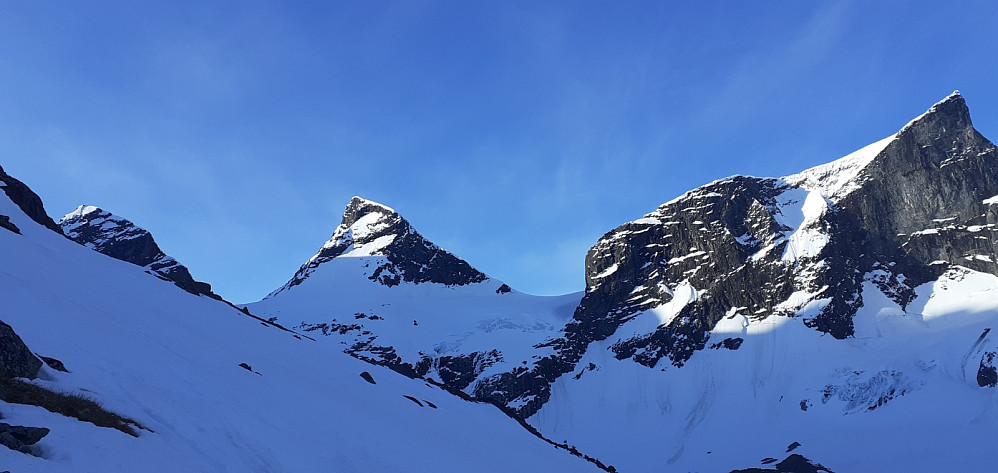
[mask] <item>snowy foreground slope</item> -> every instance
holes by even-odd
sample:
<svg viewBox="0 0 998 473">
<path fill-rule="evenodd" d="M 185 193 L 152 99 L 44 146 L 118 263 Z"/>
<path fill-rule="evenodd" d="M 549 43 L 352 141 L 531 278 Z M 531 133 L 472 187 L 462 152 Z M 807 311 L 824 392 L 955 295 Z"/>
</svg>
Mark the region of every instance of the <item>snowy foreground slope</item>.
<svg viewBox="0 0 998 473">
<path fill-rule="evenodd" d="M 145 272 L 142 267 L 118 261 L 77 244 L 30 219 L 0 191 L 0 214 L 8 218 L 0 233 L 0 319 L 12 326 L 32 351 L 63 361 L 69 374 L 43 367 L 36 383 L 54 390 L 84 394 L 101 402 L 107 409 L 134 419 L 147 428 L 136 437 L 52 413 L 38 407 L 0 402 L 0 413 L 7 424 L 47 427 L 52 431 L 36 445 L 40 458 L 0 447 L 0 472 L 168 472 L 451 471 L 593 471 L 596 467 L 537 438 L 492 406 L 464 401 L 440 389 L 345 356 L 334 344 L 319 343 L 261 323 L 212 298 L 194 296 Z M 358 375 L 368 370 L 377 384 L 370 384 Z"/>
<path fill-rule="evenodd" d="M 332 237 L 287 284 L 250 308 L 364 360 L 441 384 L 453 392 L 490 402 L 538 429 L 548 439 L 573 446 L 622 472 L 671 471 L 819 471 L 818 462 L 833 471 L 984 471 L 991 463 L 988 452 L 997 433 L 998 339 L 991 333 L 998 323 L 998 149 L 973 128 L 963 97 L 955 92 L 892 135 L 831 163 L 783 178 L 729 177 L 695 189 L 604 235 L 586 255 L 586 292 L 561 298 L 538 298 L 511 291 L 448 253 L 435 265 L 437 250 L 390 208 L 360 198 L 352 201 Z"/>
</svg>

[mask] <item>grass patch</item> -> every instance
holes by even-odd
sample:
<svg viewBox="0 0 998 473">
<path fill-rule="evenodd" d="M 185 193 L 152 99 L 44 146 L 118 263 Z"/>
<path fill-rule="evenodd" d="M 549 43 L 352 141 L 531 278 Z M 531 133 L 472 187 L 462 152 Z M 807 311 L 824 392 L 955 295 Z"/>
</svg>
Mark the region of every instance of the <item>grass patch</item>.
<svg viewBox="0 0 998 473">
<path fill-rule="evenodd" d="M 0 379 L 0 400 L 10 403 L 39 406 L 51 412 L 70 417 L 102 427 L 112 428 L 137 438 L 136 428 L 148 430 L 136 421 L 109 411 L 93 399 L 77 394 L 70 394 L 52 391 L 37 385 L 15 379 Z"/>
</svg>

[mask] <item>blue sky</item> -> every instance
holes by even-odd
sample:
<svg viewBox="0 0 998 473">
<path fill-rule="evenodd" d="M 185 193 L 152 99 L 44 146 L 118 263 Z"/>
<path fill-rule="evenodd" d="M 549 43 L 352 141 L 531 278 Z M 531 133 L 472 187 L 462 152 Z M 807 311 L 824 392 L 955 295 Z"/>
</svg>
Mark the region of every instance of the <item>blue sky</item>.
<svg viewBox="0 0 998 473">
<path fill-rule="evenodd" d="M 426 237 L 525 293 L 553 294 L 582 290 L 584 252 L 604 233 L 697 185 L 734 174 L 782 176 L 831 160 L 892 133 L 956 88 L 961 90 L 983 135 L 998 139 L 998 6 L 995 2 L 881 1 L 831 2 L 610 2 L 578 1 L 243 2 L 57 2 L 5 1 L 0 4 L 0 165 L 38 192 L 55 218 L 83 203 L 100 206 L 151 230 L 162 247 L 231 301 L 255 301 L 283 283 L 330 235 L 351 195 L 360 195 L 396 208 Z"/>
</svg>

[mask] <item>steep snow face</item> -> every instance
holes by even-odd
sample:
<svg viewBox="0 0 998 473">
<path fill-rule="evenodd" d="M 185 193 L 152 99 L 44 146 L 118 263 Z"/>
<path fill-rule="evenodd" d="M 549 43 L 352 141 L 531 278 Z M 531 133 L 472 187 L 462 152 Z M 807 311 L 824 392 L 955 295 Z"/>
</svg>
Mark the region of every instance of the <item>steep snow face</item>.
<svg viewBox="0 0 998 473">
<path fill-rule="evenodd" d="M 266 297 L 271 298 L 283 293 L 301 284 L 327 262 L 345 258 L 364 258 L 379 257 L 377 265 L 365 277 L 379 284 L 391 287 L 404 283 L 433 283 L 451 286 L 460 286 L 484 282 L 489 278 L 462 260 L 422 237 L 409 223 L 390 207 L 355 196 L 347 206 L 341 223 L 320 250 L 302 266 L 290 281 Z"/>
<path fill-rule="evenodd" d="M 862 148 L 839 159 L 826 164 L 816 166 L 796 174 L 782 178 L 788 183 L 794 186 L 817 192 L 825 198 L 836 201 L 856 190 L 860 187 L 859 176 L 862 170 L 869 164 L 895 139 L 896 135 L 892 135 Z"/>
<path fill-rule="evenodd" d="M 990 469 L 990 443 L 998 431 L 998 412 L 993 408 L 996 392 L 988 384 L 998 344 L 992 330 L 998 326 L 998 277 L 955 266 L 939 278 L 916 288 L 917 297 L 904 309 L 883 293 L 877 284 L 883 274 L 867 274 L 862 293 L 863 306 L 855 316 L 856 336 L 842 341 L 825 336 L 806 326 L 800 317 L 772 316 L 762 320 L 740 310 L 732 310 L 710 331 L 710 343 L 678 369 L 661 362 L 652 369 L 615 356 L 613 345 L 627 339 L 642 315 L 620 328 L 611 338 L 591 344 L 573 371 L 554 382 L 551 399 L 527 421 L 551 439 L 564 439 L 622 471 L 730 471 L 737 468 L 766 467 L 758 462 L 765 457 L 783 458 L 793 442 L 803 444 L 797 451 L 835 471 L 984 471 Z"/>
<path fill-rule="evenodd" d="M 0 230 L 0 296 L 3 322 L 9 323 L 33 351 L 63 361 L 69 374 L 44 368 L 37 383 L 51 389 L 86 395 L 147 427 L 137 438 L 52 413 L 38 407 L 0 402 L 4 423 L 48 427 L 52 432 L 39 443 L 40 458 L 0 448 L 1 468 L 21 473 L 201 471 L 205 472 L 420 471 L 593 471 L 592 465 L 538 439 L 492 406 L 465 402 L 442 390 L 343 355 L 336 344 L 318 342 L 259 323 L 219 301 L 191 296 L 166 282 L 146 276 L 141 267 L 119 261 L 77 245 L 35 223 L 0 194 L 0 214 L 8 215 L 23 234 Z M 368 383 L 358 375 L 367 370 L 377 384 Z"/>
<path fill-rule="evenodd" d="M 91 249 L 120 260 L 144 267 L 149 273 L 161 278 L 172 281 L 179 287 L 193 294 L 199 295 L 203 294 L 218 298 L 212 292 L 209 284 L 194 280 L 187 268 L 161 250 L 155 241 L 151 233 L 128 220 L 94 206 L 81 205 L 61 218 L 58 224 L 69 238 Z"/>
</svg>

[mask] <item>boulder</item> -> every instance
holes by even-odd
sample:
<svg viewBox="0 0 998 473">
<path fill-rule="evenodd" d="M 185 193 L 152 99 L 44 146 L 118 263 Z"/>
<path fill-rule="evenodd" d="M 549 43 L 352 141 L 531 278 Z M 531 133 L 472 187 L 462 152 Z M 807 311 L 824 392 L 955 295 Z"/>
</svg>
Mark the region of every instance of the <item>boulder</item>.
<svg viewBox="0 0 998 473">
<path fill-rule="evenodd" d="M 9 325 L 0 321 L 0 379 L 6 379 L 20 377 L 32 379 L 36 377 L 38 372 L 42 365 L 42 361 L 35 357 L 21 339 Z"/>
</svg>

